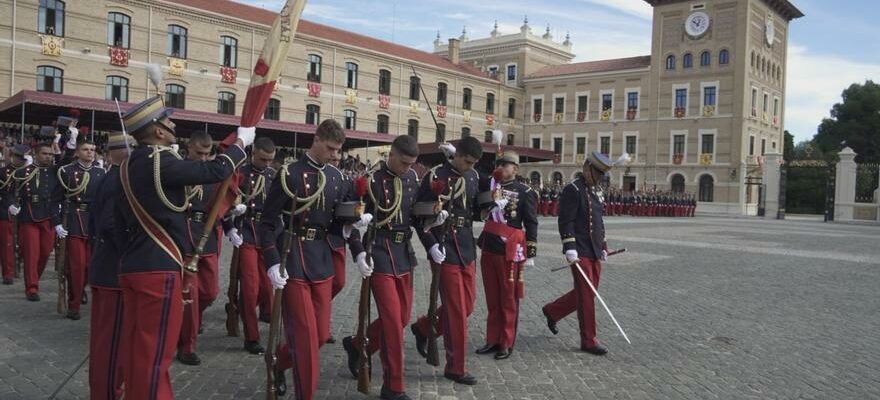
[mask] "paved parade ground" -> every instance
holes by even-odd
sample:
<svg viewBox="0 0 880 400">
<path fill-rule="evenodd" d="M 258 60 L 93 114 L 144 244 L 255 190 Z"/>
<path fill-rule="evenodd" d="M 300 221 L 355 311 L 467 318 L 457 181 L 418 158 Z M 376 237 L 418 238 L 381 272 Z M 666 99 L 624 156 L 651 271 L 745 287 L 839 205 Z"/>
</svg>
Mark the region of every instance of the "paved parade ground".
<svg viewBox="0 0 880 400">
<path fill-rule="evenodd" d="M 603 358 L 580 352 L 575 315 L 559 323 L 559 336 L 550 334 L 541 315 L 541 306 L 571 288 L 570 272 L 548 272 L 563 262 L 554 218 L 541 218 L 537 267 L 525 272 L 526 296 L 522 303 L 519 337 L 512 357 L 502 361 L 469 353 L 467 366 L 480 382 L 475 386 L 456 385 L 442 377 L 443 369 L 430 367 L 416 354 L 413 337 L 406 331 L 405 370 L 408 394 L 418 399 L 773 399 L 780 398 L 853 399 L 880 398 L 880 227 L 830 224 L 804 220 L 775 221 L 704 217 L 684 219 L 612 217 L 607 222 L 609 248 L 627 247 L 628 251 L 604 263 L 600 291 L 633 342 L 628 346 L 604 311 L 598 308 L 599 337 L 611 352 Z M 72 321 L 55 314 L 55 277 L 51 260 L 41 284 L 42 302 L 26 302 L 21 279 L 13 286 L 0 286 L 0 399 L 45 399 L 73 371 L 87 353 L 89 306 L 83 307 L 83 320 Z M 195 368 L 175 362 L 170 370 L 178 399 L 264 399 L 265 377 L 263 358 L 244 352 L 241 339 L 226 337 L 224 325 L 229 248 L 223 248 L 221 298 L 206 312 L 205 333 L 199 337 L 198 352 L 203 364 Z M 354 332 L 359 288 L 353 263 L 349 265 L 349 283 L 334 303 L 332 333 L 338 342 L 321 350 L 321 379 L 316 399 L 362 399 L 346 367 L 340 338 Z M 483 344 L 486 309 L 480 282 L 475 311 L 470 319 L 469 344 L 472 350 Z M 423 263 L 416 271 L 414 317 L 426 312 L 429 277 Z M 69 382 L 58 399 L 86 399 L 88 391 L 87 364 Z M 372 397 L 377 398 L 381 380 L 381 365 L 374 355 Z M 425 254 L 417 244 L 421 261 Z"/>
</svg>

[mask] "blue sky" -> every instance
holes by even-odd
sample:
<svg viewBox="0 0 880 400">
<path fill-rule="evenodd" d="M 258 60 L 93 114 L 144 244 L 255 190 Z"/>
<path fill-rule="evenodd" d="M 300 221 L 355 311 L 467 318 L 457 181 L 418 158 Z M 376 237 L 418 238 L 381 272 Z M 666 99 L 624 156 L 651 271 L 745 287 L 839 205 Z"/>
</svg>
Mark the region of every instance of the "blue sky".
<svg viewBox="0 0 880 400">
<path fill-rule="evenodd" d="M 571 34 L 576 62 L 650 54 L 650 44 L 652 8 L 642 0 L 510 0 L 498 3 L 469 0 L 398 1 L 390 0 L 312 0 L 307 3 L 304 13 L 306 19 L 431 52 L 438 29 L 442 40 L 460 35 L 465 26 L 470 38 L 487 37 L 497 19 L 501 33 L 517 32 L 526 14 L 535 33 L 543 32 L 549 22 L 554 39 L 562 41 L 567 32 Z M 792 0 L 807 16 L 792 22 L 789 45 L 786 128 L 795 135 L 797 141 L 811 139 L 823 117 L 827 117 L 831 106 L 840 100 L 840 92 L 852 83 L 868 80 L 880 81 L 880 30 L 877 20 L 876 0 Z M 242 2 L 274 10 L 280 9 L 281 0 L 237 0 Z"/>
</svg>

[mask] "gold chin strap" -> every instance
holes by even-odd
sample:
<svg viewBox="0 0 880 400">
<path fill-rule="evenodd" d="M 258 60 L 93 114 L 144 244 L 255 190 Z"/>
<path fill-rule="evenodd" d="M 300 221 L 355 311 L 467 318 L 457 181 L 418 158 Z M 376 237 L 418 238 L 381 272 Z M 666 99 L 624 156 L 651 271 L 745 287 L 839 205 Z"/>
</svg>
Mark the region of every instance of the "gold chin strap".
<svg viewBox="0 0 880 400">
<path fill-rule="evenodd" d="M 387 215 L 385 219 L 377 223 L 377 226 L 382 226 L 389 223 L 393 219 L 398 216 L 402 218 L 401 210 L 402 196 L 402 180 L 396 175 L 393 181 L 394 198 L 390 207 L 384 208 L 380 206 L 372 190 L 372 186 L 374 181 L 373 173 L 369 175 L 368 193 L 377 211 L 384 213 Z"/>
<path fill-rule="evenodd" d="M 193 193 L 188 193 L 182 206 L 177 206 L 170 202 L 165 193 L 162 187 L 161 178 L 161 153 L 168 151 L 178 160 L 182 160 L 182 157 L 170 147 L 165 146 L 151 145 L 153 152 L 148 156 L 154 160 L 153 162 L 154 170 L 153 172 L 155 189 L 160 200 L 164 206 L 173 211 L 180 213 L 186 211 L 190 204 L 190 200 L 192 199 Z"/>
<path fill-rule="evenodd" d="M 286 195 L 295 201 L 296 205 L 293 215 L 298 215 L 308 210 L 317 202 L 319 207 L 324 208 L 324 190 L 326 183 L 326 177 L 323 170 L 318 170 L 318 186 L 314 194 L 301 198 L 297 196 L 295 192 L 291 191 L 287 183 L 287 178 L 289 174 L 288 170 L 289 164 L 287 164 L 282 167 L 280 177 L 282 188 Z"/>
</svg>

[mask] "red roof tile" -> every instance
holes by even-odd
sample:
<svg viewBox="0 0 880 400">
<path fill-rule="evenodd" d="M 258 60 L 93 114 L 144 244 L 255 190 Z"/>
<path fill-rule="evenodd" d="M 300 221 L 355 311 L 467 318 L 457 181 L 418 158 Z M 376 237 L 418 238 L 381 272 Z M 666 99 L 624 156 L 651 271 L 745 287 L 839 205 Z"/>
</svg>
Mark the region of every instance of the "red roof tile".
<svg viewBox="0 0 880 400">
<path fill-rule="evenodd" d="M 636 57 L 604 60 L 550 66 L 545 67 L 526 77 L 527 79 L 551 77 L 576 74 L 606 72 L 648 67 L 651 63 L 651 56 L 640 56 Z"/>
<path fill-rule="evenodd" d="M 496 81 L 480 70 L 466 63 L 454 64 L 446 58 L 430 53 L 336 28 L 302 19 L 299 24 L 297 32 L 303 34 L 343 44 L 397 57 L 416 62 L 454 71 L 491 81 Z M 228 0 L 174 0 L 167 3 L 185 6 L 269 26 L 273 23 L 278 13 L 272 11 Z"/>
</svg>

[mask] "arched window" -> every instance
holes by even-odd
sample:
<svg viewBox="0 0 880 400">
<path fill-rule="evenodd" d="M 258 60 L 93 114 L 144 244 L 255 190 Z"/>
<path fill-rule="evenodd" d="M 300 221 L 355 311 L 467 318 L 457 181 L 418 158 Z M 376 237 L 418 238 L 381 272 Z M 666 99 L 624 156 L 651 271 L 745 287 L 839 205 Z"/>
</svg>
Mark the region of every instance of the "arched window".
<svg viewBox="0 0 880 400">
<path fill-rule="evenodd" d="M 305 123 L 311 125 L 318 125 L 320 118 L 320 105 L 310 104 L 306 106 L 306 114 Z"/>
<path fill-rule="evenodd" d="M 676 59 L 674 55 L 668 55 L 666 59 L 666 70 L 674 70 L 676 67 Z"/>
<path fill-rule="evenodd" d="M 119 76 L 109 76 L 106 78 L 105 93 L 105 100 L 118 100 L 122 102 L 128 102 L 128 93 L 129 81 L 127 78 Z"/>
<path fill-rule="evenodd" d="M 557 171 L 554 171 L 552 175 L 552 181 L 556 184 L 561 184 L 563 181 L 563 176 L 561 172 Z"/>
<path fill-rule="evenodd" d="M 350 89 L 358 89 L 358 64 L 351 62 L 346 62 L 346 87 Z"/>
<path fill-rule="evenodd" d="M 168 32 L 167 55 L 169 56 L 183 59 L 187 59 L 187 48 L 188 32 L 186 28 L 176 25 L 168 25 Z"/>
<path fill-rule="evenodd" d="M 461 138 L 469 137 L 471 135 L 471 131 L 470 127 L 462 127 L 461 130 Z"/>
<path fill-rule="evenodd" d="M 64 36 L 65 8 L 65 2 L 56 0 L 40 0 L 38 14 L 38 32 L 51 35 L 62 37 Z"/>
<path fill-rule="evenodd" d="M 165 89 L 165 102 L 166 106 L 179 109 L 185 109 L 185 94 L 186 90 L 183 86 L 175 84 L 166 84 Z"/>
<path fill-rule="evenodd" d="M 683 55 L 683 68 L 686 69 L 692 68 L 693 64 L 693 57 L 691 53 L 687 53 Z"/>
<path fill-rule="evenodd" d="M 385 134 L 389 133 L 389 116 L 383 114 L 379 114 L 377 117 L 377 133 L 385 133 Z"/>
<path fill-rule="evenodd" d="M 471 110 L 472 92 L 473 91 L 469 88 L 465 88 L 463 89 L 462 108 L 465 110 Z"/>
<path fill-rule="evenodd" d="M 408 119 L 408 126 L 407 133 L 408 135 L 418 139 L 419 125 L 419 121 L 414 119 L 410 119 L 409 121 Z"/>
<path fill-rule="evenodd" d="M 221 114 L 235 115 L 235 106 L 236 94 L 229 92 L 218 92 L 217 113 Z"/>
<path fill-rule="evenodd" d="M 447 84 L 443 82 L 439 82 L 437 88 L 437 100 L 436 104 L 443 106 L 447 104 L 447 96 L 448 88 Z"/>
<path fill-rule="evenodd" d="M 63 70 L 52 66 L 38 66 L 36 75 L 37 81 L 36 87 L 37 91 L 57 93 L 63 93 Z"/>
<path fill-rule="evenodd" d="M 379 71 L 379 81 L 378 88 L 379 94 L 384 95 L 390 95 L 391 81 L 391 72 L 383 69 Z"/>
<path fill-rule="evenodd" d="M 487 93 L 486 96 L 486 113 L 489 114 L 494 114 L 495 102 L 495 95 L 491 93 Z"/>
<path fill-rule="evenodd" d="M 112 12 L 108 14 L 107 39 L 108 37 L 107 45 L 112 46 L 126 48 L 130 48 L 130 24 L 131 18 L 127 15 L 116 12 Z"/>
<path fill-rule="evenodd" d="M 709 51 L 705 51 L 701 53 L 700 60 L 700 64 L 702 67 L 709 66 L 711 63 L 711 54 Z"/>
<path fill-rule="evenodd" d="M 281 107 L 280 100 L 272 98 L 268 100 L 267 106 L 264 112 L 264 119 L 269 120 L 273 120 L 277 121 L 280 120 L 280 111 Z"/>
<path fill-rule="evenodd" d="M 705 174 L 700 177 L 699 184 L 699 201 L 704 202 L 713 202 L 714 186 L 714 180 L 711 175 Z"/>
<path fill-rule="evenodd" d="M 308 54 L 307 77 L 307 81 L 312 82 L 320 83 L 321 81 L 322 57 L 316 54 Z"/>
<path fill-rule="evenodd" d="M 221 36 L 221 49 L 220 47 L 221 62 L 223 66 L 231 68 L 237 68 L 237 39 L 227 36 Z"/>
<path fill-rule="evenodd" d="M 729 50 L 726 49 L 722 49 L 719 53 L 719 62 L 718 60 L 719 65 L 725 65 L 729 64 L 729 59 L 730 55 L 729 54 Z"/>
<path fill-rule="evenodd" d="M 411 76 L 410 79 L 409 95 L 409 99 L 417 101 L 420 100 L 420 78 L 416 76 Z"/>
<path fill-rule="evenodd" d="M 344 111 L 344 121 L 343 128 L 352 130 L 356 129 L 356 117 L 357 113 L 353 110 L 348 109 Z"/>
<path fill-rule="evenodd" d="M 680 174 L 674 174 L 671 179 L 671 191 L 675 193 L 683 193 L 685 190 L 685 177 Z"/>
<path fill-rule="evenodd" d="M 532 171 L 530 174 L 530 181 L 532 185 L 540 185 L 541 183 L 541 176 L 540 172 L 536 171 Z"/>
</svg>

